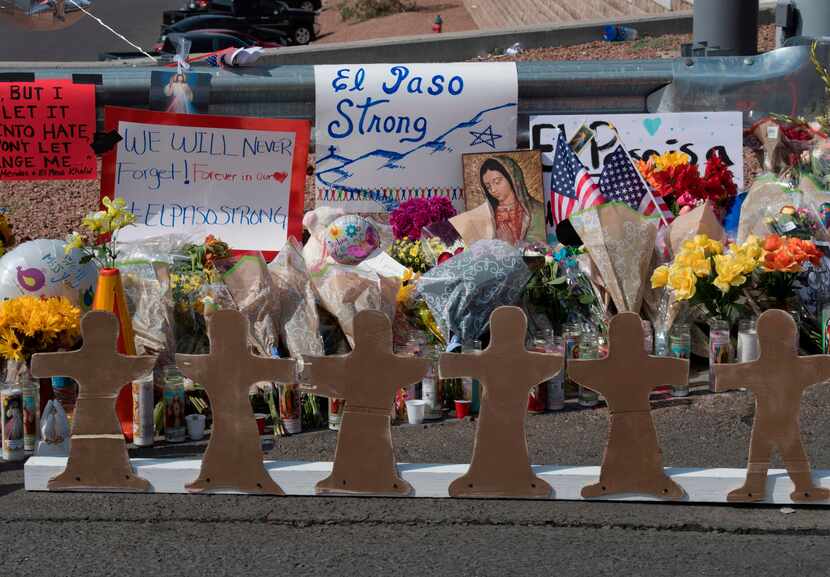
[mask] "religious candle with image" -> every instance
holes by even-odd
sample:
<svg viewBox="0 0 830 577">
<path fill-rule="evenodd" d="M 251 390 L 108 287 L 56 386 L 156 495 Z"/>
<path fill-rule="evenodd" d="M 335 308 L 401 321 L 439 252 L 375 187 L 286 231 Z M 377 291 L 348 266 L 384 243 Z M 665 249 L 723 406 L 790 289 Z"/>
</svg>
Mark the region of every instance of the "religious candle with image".
<svg viewBox="0 0 830 577">
<path fill-rule="evenodd" d="M 22 392 L 20 388 L 11 388 L 0 391 L 0 426 L 2 430 L 3 447 L 2 451 L 3 459 L 7 461 L 18 461 L 25 458 L 24 447 L 24 434 L 22 404 Z"/>
<path fill-rule="evenodd" d="M 281 384 L 280 389 L 279 410 L 281 419 L 287 433 L 292 434 L 301 432 L 302 428 L 302 420 L 301 393 L 297 384 Z"/>
</svg>

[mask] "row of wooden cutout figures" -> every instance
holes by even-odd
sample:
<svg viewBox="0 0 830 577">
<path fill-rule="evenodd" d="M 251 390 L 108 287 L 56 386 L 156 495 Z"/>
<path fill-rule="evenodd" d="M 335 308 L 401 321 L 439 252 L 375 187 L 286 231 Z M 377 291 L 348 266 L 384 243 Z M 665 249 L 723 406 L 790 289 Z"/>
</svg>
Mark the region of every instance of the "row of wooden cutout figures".
<svg viewBox="0 0 830 577">
<path fill-rule="evenodd" d="M 308 391 L 346 400 L 332 474 L 317 485 L 317 493 L 409 495 L 412 487 L 398 474 L 391 436 L 391 409 L 396 391 L 421 379 L 429 369 L 427 359 L 394 355 L 390 319 L 379 311 L 363 311 L 355 319 L 355 345 L 351 354 L 306 358 Z M 440 360 L 441 378 L 476 377 L 484 389 L 472 460 L 467 473 L 452 483 L 449 492 L 452 497 L 551 497 L 554 489 L 532 472 L 524 427 L 529 388 L 552 377 L 563 368 L 563 356 L 525 350 L 527 320 L 521 308 L 501 307 L 493 312 L 490 325 L 491 341 L 487 349 L 476 354 L 443 354 Z M 577 382 L 605 396 L 610 411 L 610 430 L 598 484 L 586 486 L 581 493 L 587 498 L 624 493 L 646 494 L 668 499 L 682 499 L 684 490 L 665 474 L 650 410 L 649 394 L 658 385 L 688 383 L 689 360 L 649 356 L 642 348 L 642 327 L 638 314 L 625 313 L 615 316 L 609 326 L 609 355 L 603 359 L 569 361 L 569 376 Z M 258 381 L 297 382 L 297 366 L 295 360 L 258 357 L 248 351 L 248 321 L 235 311 L 220 311 L 211 316 L 208 329 L 211 347 L 210 355 L 176 355 L 177 365 L 184 374 L 205 387 L 214 410 L 213 430 L 197 479 L 186 487 L 191 492 L 233 490 L 245 493 L 284 494 L 265 469 L 260 441 L 248 397 L 249 386 Z M 149 483 L 134 474 L 115 412 L 115 398 L 123 385 L 151 371 L 156 359 L 148 356 L 125 356 L 116 352 L 118 322 L 110 312 L 89 312 L 82 320 L 83 346 L 79 351 L 34 355 L 31 372 L 37 377 L 66 376 L 78 381 L 80 389 L 74 417 L 70 454 L 65 471 L 49 481 L 49 490 L 150 490 Z M 795 324 L 786 312 L 771 309 L 757 321 L 761 355 L 756 362 L 715 366 L 717 390 L 745 387 L 755 393 L 756 406 L 746 483 L 728 495 L 728 501 L 756 501 L 765 499 L 767 474 L 773 449 L 778 449 L 794 485 L 793 501 L 828 500 L 830 491 L 815 486 L 800 434 L 799 414 L 802 393 L 808 386 L 830 379 L 830 356 L 798 357 Z"/>
</svg>

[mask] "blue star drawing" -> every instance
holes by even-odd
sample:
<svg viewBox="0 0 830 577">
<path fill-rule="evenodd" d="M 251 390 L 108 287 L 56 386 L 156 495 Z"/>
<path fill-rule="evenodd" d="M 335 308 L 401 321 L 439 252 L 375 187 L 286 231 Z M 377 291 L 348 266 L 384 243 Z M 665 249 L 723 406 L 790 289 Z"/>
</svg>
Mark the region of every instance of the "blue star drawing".
<svg viewBox="0 0 830 577">
<path fill-rule="evenodd" d="M 489 125 L 486 130 L 480 132 L 470 131 L 471 135 L 475 136 L 474 140 L 469 146 L 475 146 L 479 144 L 486 144 L 494 149 L 496 148 L 495 141 L 503 137 L 502 135 L 496 134 L 493 131 L 493 126 Z"/>
</svg>

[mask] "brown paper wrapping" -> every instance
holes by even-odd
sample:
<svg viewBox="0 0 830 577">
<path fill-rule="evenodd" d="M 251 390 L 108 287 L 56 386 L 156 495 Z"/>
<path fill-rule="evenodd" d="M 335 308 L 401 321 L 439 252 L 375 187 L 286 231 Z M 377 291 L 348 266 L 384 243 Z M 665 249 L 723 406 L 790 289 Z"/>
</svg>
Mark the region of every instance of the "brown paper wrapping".
<svg viewBox="0 0 830 577">
<path fill-rule="evenodd" d="M 644 290 L 649 281 L 648 273 L 657 233 L 657 223 L 646 218 L 623 203 L 608 203 L 572 216 L 570 220 L 574 228 L 582 240 L 601 276 L 603 283 L 618 311 L 629 311 L 638 312 L 642 303 Z"/>
</svg>

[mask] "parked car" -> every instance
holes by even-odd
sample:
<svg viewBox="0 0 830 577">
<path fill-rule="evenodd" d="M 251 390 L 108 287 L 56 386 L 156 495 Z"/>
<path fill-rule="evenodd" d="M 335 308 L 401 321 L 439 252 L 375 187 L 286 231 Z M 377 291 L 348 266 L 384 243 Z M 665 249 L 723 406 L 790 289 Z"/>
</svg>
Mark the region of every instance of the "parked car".
<svg viewBox="0 0 830 577">
<path fill-rule="evenodd" d="M 176 26 L 186 21 L 187 30 L 177 28 L 169 31 L 182 32 L 202 28 L 226 28 L 236 30 L 237 26 L 226 26 L 210 18 L 240 18 L 259 29 L 278 30 L 287 35 L 293 43 L 303 45 L 315 40 L 320 31 L 316 13 L 304 10 L 293 9 L 280 0 L 249 0 L 243 5 L 234 5 L 231 12 L 210 8 L 206 10 L 182 10 L 164 11 L 162 33 L 166 32 L 166 28 Z"/>
<path fill-rule="evenodd" d="M 231 34 L 209 31 L 200 30 L 184 33 L 172 33 L 167 35 L 159 48 L 159 52 L 163 54 L 174 54 L 178 51 L 178 47 L 180 39 L 188 39 L 191 43 L 190 54 L 200 54 L 212 52 L 232 47 L 235 48 L 247 48 L 255 45 L 255 44 Z"/>
<path fill-rule="evenodd" d="M 278 29 L 252 24 L 249 20 L 229 15 L 213 14 L 205 14 L 197 16 L 192 16 L 168 26 L 162 26 L 162 31 L 158 42 L 163 44 L 165 36 L 172 33 L 185 33 L 203 30 L 224 30 L 241 33 L 255 38 L 263 42 L 278 43 L 284 45 L 291 42 L 286 33 Z"/>
<path fill-rule="evenodd" d="M 204 11 L 209 10 L 218 11 L 233 12 L 234 4 L 241 5 L 246 3 L 246 0 L 192 0 L 183 8 L 196 11 Z M 322 0 L 281 0 L 291 8 L 308 11 L 318 11 L 322 9 Z"/>
<path fill-rule="evenodd" d="M 190 38 L 188 35 L 211 35 L 232 36 L 244 41 L 251 46 L 258 46 L 264 48 L 278 48 L 286 45 L 280 42 L 264 41 L 253 35 L 238 31 L 225 29 L 201 29 L 179 35 Z M 163 52 L 167 35 L 163 35 L 158 42 L 154 47 L 154 51 Z M 196 52 L 191 46 L 191 52 L 194 53 Z"/>
</svg>

